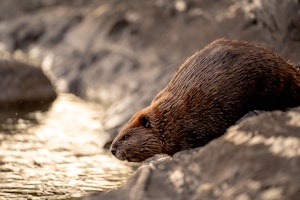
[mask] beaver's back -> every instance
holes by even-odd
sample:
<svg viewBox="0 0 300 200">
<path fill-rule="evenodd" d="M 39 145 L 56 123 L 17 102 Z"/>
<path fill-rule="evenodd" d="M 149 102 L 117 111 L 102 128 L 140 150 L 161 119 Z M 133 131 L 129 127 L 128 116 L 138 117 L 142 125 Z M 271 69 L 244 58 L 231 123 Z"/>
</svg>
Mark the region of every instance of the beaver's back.
<svg viewBox="0 0 300 200">
<path fill-rule="evenodd" d="M 190 58 L 177 70 L 175 75 L 167 87 L 166 90 L 174 95 L 175 98 L 184 98 L 186 102 L 194 105 L 189 105 L 191 108 L 202 111 L 206 105 L 209 109 L 214 106 L 220 109 L 220 105 L 224 111 L 229 109 L 235 117 L 235 120 L 252 110 L 284 110 L 287 108 L 296 106 L 300 104 L 300 74 L 296 67 L 288 63 L 281 57 L 275 53 L 269 50 L 246 42 L 223 40 L 216 41 L 194 55 Z"/>
</svg>

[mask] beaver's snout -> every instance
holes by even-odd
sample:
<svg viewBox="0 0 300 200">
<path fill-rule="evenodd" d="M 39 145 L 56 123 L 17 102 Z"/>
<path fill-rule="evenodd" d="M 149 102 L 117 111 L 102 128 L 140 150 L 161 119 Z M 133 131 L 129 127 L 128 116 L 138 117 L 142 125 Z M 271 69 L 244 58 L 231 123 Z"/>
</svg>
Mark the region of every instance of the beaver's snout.
<svg viewBox="0 0 300 200">
<path fill-rule="evenodd" d="M 113 155 L 120 160 L 124 160 L 126 159 L 124 151 L 121 149 L 121 150 L 116 147 L 116 145 L 111 145 L 111 146 L 110 150 Z"/>
<path fill-rule="evenodd" d="M 119 146 L 124 146 L 124 141 L 128 140 L 129 137 L 126 133 L 124 136 L 120 138 L 116 138 L 111 145 L 110 150 L 112 154 L 116 157 L 121 160 L 124 160 L 124 152 L 122 150 L 123 148 Z"/>
<path fill-rule="evenodd" d="M 115 157 L 116 153 L 116 149 L 112 148 L 111 151 L 111 152 Z"/>
</svg>

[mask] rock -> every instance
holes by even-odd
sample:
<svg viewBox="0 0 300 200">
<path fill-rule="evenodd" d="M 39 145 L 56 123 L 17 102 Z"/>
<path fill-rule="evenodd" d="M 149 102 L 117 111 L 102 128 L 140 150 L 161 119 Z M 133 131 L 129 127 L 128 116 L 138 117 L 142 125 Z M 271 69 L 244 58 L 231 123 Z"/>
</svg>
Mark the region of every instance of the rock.
<svg viewBox="0 0 300 200">
<path fill-rule="evenodd" d="M 101 199 L 105 200 L 114 199 L 132 199 L 136 200 L 143 199 L 168 199 L 172 200 L 183 199 L 270 199 L 298 199 L 300 194 L 300 112 L 300 108 L 296 108 L 286 112 L 276 111 L 263 113 L 257 116 L 250 117 L 243 120 L 238 124 L 229 128 L 226 134 L 203 147 L 195 149 L 179 152 L 173 156 L 173 159 L 163 159 L 162 161 L 146 163 L 138 169 L 134 176 L 130 178 L 126 184 L 119 188 L 105 193 L 92 195 L 81 199 L 88 200 Z"/>
<path fill-rule="evenodd" d="M 39 106 L 46 105 L 51 102 L 56 98 L 56 93 L 50 81 L 44 74 L 40 68 L 32 66 L 28 64 L 22 63 L 18 61 L 12 60 L 0 60 L 0 108 L 14 108 L 35 107 Z"/>
</svg>

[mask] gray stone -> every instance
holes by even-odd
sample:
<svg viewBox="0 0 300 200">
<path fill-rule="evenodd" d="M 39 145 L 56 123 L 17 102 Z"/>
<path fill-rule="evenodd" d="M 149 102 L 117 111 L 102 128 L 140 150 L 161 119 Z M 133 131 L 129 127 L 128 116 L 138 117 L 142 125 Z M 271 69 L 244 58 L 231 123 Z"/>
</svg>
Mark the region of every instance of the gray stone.
<svg viewBox="0 0 300 200">
<path fill-rule="evenodd" d="M 56 98 L 56 93 L 49 79 L 45 75 L 40 68 L 32 66 L 28 64 L 22 63 L 18 61 L 12 60 L 0 60 L 0 108 L 14 108 L 35 107 L 39 106 L 46 105 L 51 102 Z"/>
</svg>

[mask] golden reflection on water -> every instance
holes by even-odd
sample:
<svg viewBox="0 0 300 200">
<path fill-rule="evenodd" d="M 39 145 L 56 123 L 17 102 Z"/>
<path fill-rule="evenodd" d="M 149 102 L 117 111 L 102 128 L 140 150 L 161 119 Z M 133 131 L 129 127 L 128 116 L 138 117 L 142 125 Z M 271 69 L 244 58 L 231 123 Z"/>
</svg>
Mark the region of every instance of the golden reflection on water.
<svg viewBox="0 0 300 200">
<path fill-rule="evenodd" d="M 85 102 L 69 94 L 61 94 L 48 111 L 44 113 L 38 112 L 25 114 L 24 120 L 21 118 L 7 117 L 5 121 L 0 128 L 0 199 L 68 199 L 74 197 L 80 197 L 89 192 L 104 191 L 116 187 L 126 180 L 132 172 L 132 168 L 127 162 L 121 162 L 116 159 L 108 152 L 101 149 L 106 139 L 101 121 L 104 117 L 104 110 L 100 105 Z"/>
</svg>

